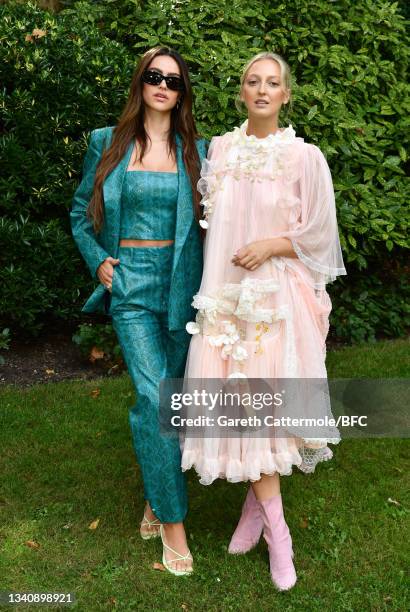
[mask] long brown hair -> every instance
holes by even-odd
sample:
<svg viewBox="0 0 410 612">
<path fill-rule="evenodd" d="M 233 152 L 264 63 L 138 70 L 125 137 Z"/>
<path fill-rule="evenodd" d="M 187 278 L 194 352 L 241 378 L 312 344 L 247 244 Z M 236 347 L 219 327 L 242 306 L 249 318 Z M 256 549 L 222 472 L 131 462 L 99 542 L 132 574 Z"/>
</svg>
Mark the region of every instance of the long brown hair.
<svg viewBox="0 0 410 612">
<path fill-rule="evenodd" d="M 88 218 L 92 219 L 95 232 L 99 232 L 103 226 L 104 218 L 103 183 L 105 178 L 117 165 L 125 154 L 130 143 L 135 139 L 139 145 L 139 161 L 141 162 L 144 155 L 149 137 L 145 131 L 144 122 L 145 106 L 143 101 L 141 76 L 156 56 L 163 55 L 171 56 L 178 64 L 185 87 L 178 104 L 171 110 L 171 124 L 168 139 L 168 150 L 176 156 L 176 132 L 181 135 L 183 146 L 183 159 L 192 187 L 194 214 L 197 220 L 201 219 L 200 201 L 201 197 L 197 189 L 197 184 L 200 177 L 200 169 L 199 156 L 196 148 L 195 141 L 198 136 L 192 112 L 192 87 L 190 82 L 187 64 L 176 51 L 168 47 L 156 47 L 147 51 L 140 60 L 133 74 L 128 98 L 117 125 L 114 129 L 111 145 L 104 151 L 96 171 L 93 192 L 87 211 Z"/>
</svg>

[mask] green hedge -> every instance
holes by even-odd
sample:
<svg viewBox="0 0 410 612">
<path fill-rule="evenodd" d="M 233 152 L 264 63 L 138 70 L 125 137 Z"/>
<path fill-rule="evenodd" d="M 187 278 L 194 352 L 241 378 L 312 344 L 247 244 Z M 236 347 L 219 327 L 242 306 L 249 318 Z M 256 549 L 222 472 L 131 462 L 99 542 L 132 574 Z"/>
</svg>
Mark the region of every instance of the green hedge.
<svg viewBox="0 0 410 612">
<path fill-rule="evenodd" d="M 409 128 L 409 87 L 405 84 L 409 53 L 405 32 L 405 21 L 396 3 L 367 0 L 356 5 L 345 0 L 309 2 L 305 0 L 262 1 L 253 6 L 246 0 L 221 4 L 219 0 L 196 0 L 178 4 L 171 0 L 125 1 L 64 3 L 65 9 L 56 15 L 42 11 L 33 4 L 8 4 L 0 7 L 2 107 L 2 131 L 0 157 L 7 174 L 0 182 L 1 211 L 7 221 L 18 222 L 11 237 L 2 229 L 2 258 L 15 251 L 9 241 L 22 239 L 23 230 L 19 220 L 23 215 L 25 232 L 49 231 L 50 221 L 61 235 L 69 236 L 68 215 L 72 194 L 78 181 L 88 132 L 95 127 L 115 124 L 124 103 L 135 62 L 144 49 L 161 43 L 176 47 L 189 62 L 195 93 L 195 114 L 199 130 L 205 136 L 223 133 L 242 121 L 233 105 L 241 69 L 246 60 L 260 50 L 273 49 L 286 57 L 294 72 L 294 109 L 290 117 L 283 116 L 282 125 L 292 123 L 298 135 L 319 145 L 328 159 L 334 180 L 342 247 L 349 275 L 329 287 L 334 306 L 331 321 L 335 333 L 342 338 L 355 341 L 371 339 L 380 334 L 394 336 L 404 334 L 409 321 L 405 250 L 408 245 L 408 216 L 409 184 L 405 174 Z M 0 325 L 31 332 L 40 329 L 50 311 L 65 319 L 79 316 L 79 307 L 90 288 L 90 281 L 73 243 L 67 240 L 55 245 L 56 253 L 65 252 L 51 276 L 22 249 L 14 264 L 15 273 L 1 266 L 0 281 L 10 283 L 8 297 L 0 302 Z M 32 316 L 12 308 L 28 285 L 23 272 L 25 268 L 35 275 L 40 286 L 45 288 L 44 296 L 29 291 L 26 305 Z M 52 249 L 44 250 L 43 257 L 53 267 Z M 26 40 L 35 27 L 47 34 Z"/>
<path fill-rule="evenodd" d="M 31 5 L 8 5 L 0 7 L 0 29 L 2 44 L 0 53 L 1 109 L 2 134 L 0 144 L 0 161 L 4 170 L 0 184 L 0 199 L 2 208 L 0 270 L 0 328 L 6 326 L 15 331 L 36 334 L 49 322 L 50 316 L 65 320 L 80 319 L 80 306 L 92 289 L 93 284 L 71 235 L 68 214 L 73 193 L 78 183 L 89 131 L 95 127 L 114 123 L 123 102 L 134 65 L 127 50 L 120 44 L 107 38 L 86 19 L 62 14 L 54 16 Z M 35 29 L 47 32 L 44 36 L 25 40 Z"/>
</svg>

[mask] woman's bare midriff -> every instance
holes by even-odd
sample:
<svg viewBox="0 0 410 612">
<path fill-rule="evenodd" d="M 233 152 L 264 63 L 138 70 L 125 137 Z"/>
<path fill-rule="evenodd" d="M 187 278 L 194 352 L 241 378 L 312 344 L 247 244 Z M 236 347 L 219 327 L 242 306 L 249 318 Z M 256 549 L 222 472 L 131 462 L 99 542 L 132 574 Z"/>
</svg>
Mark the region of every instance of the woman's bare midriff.
<svg viewBox="0 0 410 612">
<path fill-rule="evenodd" d="M 150 240 L 128 239 L 120 239 L 119 246 L 128 247 L 156 247 L 167 246 L 172 244 L 175 242 L 172 240 Z"/>
</svg>

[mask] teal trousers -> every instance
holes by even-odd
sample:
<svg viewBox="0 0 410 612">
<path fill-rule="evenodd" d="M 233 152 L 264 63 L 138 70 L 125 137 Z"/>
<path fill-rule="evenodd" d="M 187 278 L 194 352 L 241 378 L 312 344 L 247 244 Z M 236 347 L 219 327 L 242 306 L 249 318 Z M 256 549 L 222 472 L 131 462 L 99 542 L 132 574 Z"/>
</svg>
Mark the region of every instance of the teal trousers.
<svg viewBox="0 0 410 612">
<path fill-rule="evenodd" d="M 135 452 L 142 474 L 144 486 L 144 496 L 149 502 L 153 511 L 161 522 L 179 522 L 184 520 L 187 512 L 187 496 L 185 475 L 180 471 L 181 456 L 178 437 L 161 436 L 159 428 L 159 389 L 161 378 L 183 378 L 190 337 L 186 330 L 168 331 L 168 305 L 174 245 L 160 247 L 120 247 L 118 257 L 120 262 L 114 269 L 109 313 L 136 393 L 136 404 L 130 409 L 129 418 Z"/>
</svg>

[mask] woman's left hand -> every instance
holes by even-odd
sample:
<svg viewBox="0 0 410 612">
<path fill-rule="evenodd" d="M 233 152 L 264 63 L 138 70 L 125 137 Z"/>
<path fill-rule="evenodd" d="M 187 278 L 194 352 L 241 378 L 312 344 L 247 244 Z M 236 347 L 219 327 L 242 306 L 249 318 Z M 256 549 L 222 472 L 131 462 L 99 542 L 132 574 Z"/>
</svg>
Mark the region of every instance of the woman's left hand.
<svg viewBox="0 0 410 612">
<path fill-rule="evenodd" d="M 238 265 L 252 271 L 256 269 L 272 256 L 272 240 L 269 239 L 263 240 L 252 242 L 238 250 L 234 255 L 231 261 L 234 265 Z"/>
</svg>

